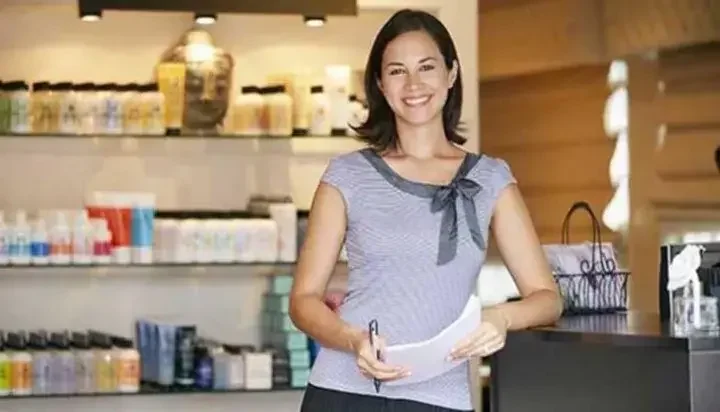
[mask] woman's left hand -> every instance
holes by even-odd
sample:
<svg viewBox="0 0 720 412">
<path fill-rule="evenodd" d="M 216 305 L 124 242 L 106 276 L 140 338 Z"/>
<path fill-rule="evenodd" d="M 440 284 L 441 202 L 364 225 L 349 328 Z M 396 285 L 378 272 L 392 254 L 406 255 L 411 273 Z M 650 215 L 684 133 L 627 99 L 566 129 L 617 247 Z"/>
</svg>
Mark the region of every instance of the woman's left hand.
<svg viewBox="0 0 720 412">
<path fill-rule="evenodd" d="M 509 323 L 506 317 L 501 313 L 499 309 L 487 309 L 483 314 L 481 324 L 471 335 L 456 344 L 449 357 L 450 360 L 458 360 L 475 356 L 486 357 L 500 350 L 504 347 Z"/>
</svg>

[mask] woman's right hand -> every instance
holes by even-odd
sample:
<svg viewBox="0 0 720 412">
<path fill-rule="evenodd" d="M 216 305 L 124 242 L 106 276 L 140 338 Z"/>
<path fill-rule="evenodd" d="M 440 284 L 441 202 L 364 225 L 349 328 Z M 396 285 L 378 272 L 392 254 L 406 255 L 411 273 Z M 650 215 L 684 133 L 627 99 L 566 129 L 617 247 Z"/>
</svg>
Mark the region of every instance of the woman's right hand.
<svg viewBox="0 0 720 412">
<path fill-rule="evenodd" d="M 380 336 L 375 340 L 375 346 L 371 343 L 368 334 L 363 332 L 359 332 L 353 343 L 353 347 L 356 358 L 356 363 L 361 373 L 366 377 L 370 379 L 375 378 L 382 381 L 389 381 L 404 378 L 410 376 L 410 372 L 401 367 L 387 365 L 382 360 L 378 360 L 376 355 L 378 350 L 383 354 L 385 346 L 385 341 Z"/>
</svg>

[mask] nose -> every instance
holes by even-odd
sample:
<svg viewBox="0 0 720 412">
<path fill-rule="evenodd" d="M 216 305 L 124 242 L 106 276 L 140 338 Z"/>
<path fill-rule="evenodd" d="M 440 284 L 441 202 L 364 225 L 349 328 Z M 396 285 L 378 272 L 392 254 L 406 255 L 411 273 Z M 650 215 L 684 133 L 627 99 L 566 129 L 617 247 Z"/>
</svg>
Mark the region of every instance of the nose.
<svg viewBox="0 0 720 412">
<path fill-rule="evenodd" d="M 421 84 L 420 76 L 416 73 L 410 73 L 406 78 L 406 85 L 405 83 L 406 88 L 410 89 L 411 90 L 418 89 Z"/>
</svg>

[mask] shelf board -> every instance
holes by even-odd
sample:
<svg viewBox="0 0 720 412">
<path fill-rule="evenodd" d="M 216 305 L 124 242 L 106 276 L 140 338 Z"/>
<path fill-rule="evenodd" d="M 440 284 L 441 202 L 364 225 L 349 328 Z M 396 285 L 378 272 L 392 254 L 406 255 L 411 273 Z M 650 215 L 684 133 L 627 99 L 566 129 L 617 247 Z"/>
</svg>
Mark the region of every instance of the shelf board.
<svg viewBox="0 0 720 412">
<path fill-rule="evenodd" d="M 206 154 L 273 154 L 318 155 L 335 154 L 357 150 L 367 145 L 353 137 L 345 136 L 254 136 L 208 135 L 154 136 L 115 135 L 84 135 L 32 134 L 18 135 L 0 135 L 0 149 L 5 152 L 36 152 L 41 149 L 43 152 L 58 153 L 76 152 L 85 154 L 95 152 L 102 154 L 112 153 L 127 154 L 182 154 L 202 152 Z M 30 142 L 35 142 L 41 146 L 29 146 Z"/>
<path fill-rule="evenodd" d="M 230 390 L 209 390 L 194 388 L 162 387 L 155 385 L 143 383 L 139 392 L 133 393 L 102 393 L 80 394 L 54 394 L 40 395 L 12 396 L 2 397 L 1 400 L 23 400 L 36 399 L 59 398 L 67 399 L 70 398 L 95 398 L 118 397 L 150 396 L 167 395 L 179 395 L 210 394 L 214 395 L 231 394 L 269 394 L 281 392 L 286 392 L 301 391 L 306 388 L 276 387 L 270 390 L 250 390 L 246 389 Z"/>
<path fill-rule="evenodd" d="M 10 278 L 43 275 L 55 277 L 61 276 L 116 277 L 138 276 L 189 277 L 197 276 L 208 277 L 240 277 L 269 276 L 287 274 L 292 275 L 295 269 L 295 263 L 229 263 L 189 264 L 157 263 L 144 265 L 140 264 L 126 265 L 66 265 L 28 266 L 0 266 L 0 279 L 6 277 Z M 336 268 L 336 275 L 341 275 L 347 272 L 347 264 L 339 261 Z"/>
</svg>

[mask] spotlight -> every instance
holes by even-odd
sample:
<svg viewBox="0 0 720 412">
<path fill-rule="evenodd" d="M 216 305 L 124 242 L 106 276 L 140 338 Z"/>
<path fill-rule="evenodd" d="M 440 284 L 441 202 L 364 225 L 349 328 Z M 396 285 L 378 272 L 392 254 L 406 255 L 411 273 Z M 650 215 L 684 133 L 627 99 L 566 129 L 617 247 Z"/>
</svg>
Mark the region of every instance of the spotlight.
<svg viewBox="0 0 720 412">
<path fill-rule="evenodd" d="M 304 16 L 304 21 L 306 26 L 315 28 L 318 27 L 323 27 L 326 22 L 326 18 L 323 16 Z"/>
<path fill-rule="evenodd" d="M 80 10 L 79 12 L 79 16 L 82 21 L 87 22 L 96 22 L 102 19 L 102 11 L 100 10 Z"/>
<path fill-rule="evenodd" d="M 200 25 L 210 25 L 214 24 L 217 20 L 217 15 L 213 13 L 196 13 L 195 16 L 195 22 Z"/>
</svg>

